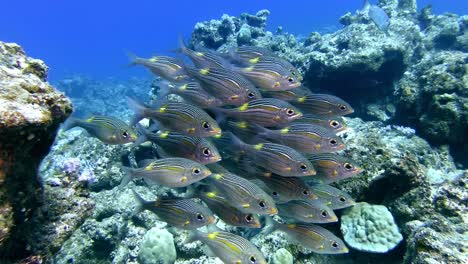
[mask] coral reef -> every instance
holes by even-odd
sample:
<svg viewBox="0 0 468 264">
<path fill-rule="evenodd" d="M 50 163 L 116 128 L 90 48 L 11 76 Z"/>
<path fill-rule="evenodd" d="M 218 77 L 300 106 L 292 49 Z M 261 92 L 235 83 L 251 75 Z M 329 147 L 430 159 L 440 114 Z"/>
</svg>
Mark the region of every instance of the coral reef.
<svg viewBox="0 0 468 264">
<path fill-rule="evenodd" d="M 467 93 L 467 56 L 468 16 L 458 16 L 453 14 L 433 15 L 430 7 L 426 7 L 417 15 L 416 0 L 380 0 L 379 4 L 390 16 L 389 35 L 382 32 L 370 19 L 366 12 L 359 11 L 355 14 L 347 13 L 339 19 L 345 28 L 326 34 L 313 32 L 302 42 L 292 35 L 283 32 L 280 27 L 274 35 L 263 27 L 250 26 L 244 19 L 224 15 L 221 21 L 215 20 L 198 23 L 192 35 L 192 43 L 203 45 L 223 51 L 244 44 L 238 41 L 240 28 L 248 28 L 256 33 L 247 44 L 268 47 L 303 71 L 305 84 L 314 91 L 330 93 L 345 99 L 353 105 L 357 114 L 369 120 L 380 120 L 417 128 L 417 133 L 436 145 L 449 144 L 452 152 L 460 163 L 468 164 L 468 160 L 464 154 L 467 150 L 461 135 L 467 130 Z M 230 25 L 231 30 L 223 31 L 221 25 Z M 217 37 L 220 31 L 225 33 L 222 37 Z M 261 14 L 257 14 L 258 19 L 265 18 Z M 211 39 L 216 38 L 215 45 Z"/>
<path fill-rule="evenodd" d="M 377 205 L 371 205 L 365 202 L 361 202 L 346 210 L 343 214 L 341 220 L 341 230 L 347 244 L 356 249 L 363 251 L 379 253 L 384 253 L 389 251 L 396 247 L 403 238 L 398 229 L 391 214 L 385 206 Z"/>
<path fill-rule="evenodd" d="M 26 238 L 31 232 L 31 218 L 35 212 L 37 206 L 41 204 L 42 198 L 41 182 L 37 178 L 37 169 L 41 160 L 47 153 L 54 140 L 54 136 L 59 125 L 72 111 L 71 102 L 61 93 L 46 82 L 48 68 L 41 60 L 33 59 L 27 56 L 22 48 L 18 44 L 0 42 L 0 202 L 0 258 L 19 258 L 26 255 Z"/>
</svg>

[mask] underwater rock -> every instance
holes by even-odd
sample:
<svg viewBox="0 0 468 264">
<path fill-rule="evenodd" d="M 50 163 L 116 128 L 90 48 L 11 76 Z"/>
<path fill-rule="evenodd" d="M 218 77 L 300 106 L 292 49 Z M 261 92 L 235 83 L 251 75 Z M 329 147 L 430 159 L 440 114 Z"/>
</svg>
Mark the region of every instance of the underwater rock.
<svg viewBox="0 0 468 264">
<path fill-rule="evenodd" d="M 141 263 L 146 264 L 170 264 L 175 262 L 176 258 L 176 250 L 173 239 L 173 235 L 165 229 L 151 228 L 145 235 L 140 245 L 140 250 L 138 258 Z"/>
<path fill-rule="evenodd" d="M 350 193 L 353 198 L 370 203 L 385 205 L 391 212 L 402 234 L 407 240 L 390 253 L 396 256 L 400 253 L 406 263 L 432 263 L 431 259 L 441 261 L 449 255 L 453 257 L 454 263 L 463 263 L 467 256 L 461 251 L 464 241 L 462 237 L 467 228 L 465 215 L 468 193 L 466 186 L 466 179 L 468 175 L 467 170 L 458 170 L 449 153 L 447 148 L 434 149 L 424 140 L 415 135 L 415 131 L 410 128 L 394 126 L 385 126 L 380 122 L 364 122 L 359 119 L 346 119 L 350 129 L 343 134 L 347 148 L 346 153 L 365 169 L 363 173 L 357 176 L 338 183 L 339 188 Z M 452 247 L 439 246 L 420 247 L 421 243 L 428 244 L 424 239 L 424 235 L 418 234 L 424 230 L 434 234 L 431 238 L 431 245 L 445 245 L 447 239 L 451 238 Z M 425 253 L 427 257 L 423 257 L 418 252 Z"/>
<path fill-rule="evenodd" d="M 294 259 L 292 255 L 288 250 L 284 248 L 280 248 L 273 254 L 272 259 L 272 263 L 275 264 L 292 264 L 294 263 Z"/>
<path fill-rule="evenodd" d="M 362 202 L 356 204 L 352 207 L 344 212 L 341 218 L 341 230 L 343 233 L 344 239 L 349 246 L 362 251 L 377 253 L 385 253 L 391 250 L 399 244 L 403 238 L 398 229 L 398 227 L 395 223 L 393 217 L 386 207 L 381 205 L 372 205 Z"/>
<path fill-rule="evenodd" d="M 38 180 L 36 175 L 39 164 L 48 151 L 53 142 L 56 131 L 60 123 L 64 121 L 72 111 L 72 106 L 69 99 L 59 92 L 46 81 L 48 68 L 43 61 L 28 57 L 22 48 L 18 44 L 0 42 L 0 202 L 0 258 L 19 258 L 27 255 L 25 238 L 31 233 L 31 218 L 37 208 L 42 202 L 42 183 Z"/>
</svg>

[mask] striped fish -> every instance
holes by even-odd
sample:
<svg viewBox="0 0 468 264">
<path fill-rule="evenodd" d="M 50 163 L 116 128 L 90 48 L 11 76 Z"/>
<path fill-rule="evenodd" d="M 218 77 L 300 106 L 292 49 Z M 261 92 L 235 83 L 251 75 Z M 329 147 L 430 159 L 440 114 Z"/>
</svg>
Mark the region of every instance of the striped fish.
<svg viewBox="0 0 468 264">
<path fill-rule="evenodd" d="M 185 100 L 201 108 L 209 108 L 223 106 L 224 104 L 221 100 L 207 92 L 200 84 L 200 82 L 192 81 L 184 84 L 174 85 L 165 83 L 160 85 L 159 95 L 161 98 L 169 94 L 177 94 Z"/>
<path fill-rule="evenodd" d="M 183 63 L 178 59 L 167 56 L 156 56 L 149 59 L 140 58 L 133 54 L 129 54 L 131 61 L 131 65 L 142 65 L 152 72 L 154 74 L 166 80 L 173 82 L 177 82 L 190 79 L 183 67 Z"/>
<path fill-rule="evenodd" d="M 324 153 L 340 151 L 344 149 L 345 145 L 341 138 L 332 132 L 320 126 L 303 123 L 293 123 L 283 129 L 275 130 L 269 129 L 256 125 L 252 125 L 253 128 L 257 130 L 257 134 L 259 137 L 271 140 L 276 143 L 283 144 L 304 153 Z"/>
<path fill-rule="evenodd" d="M 84 129 L 92 136 L 107 144 L 124 144 L 128 143 L 133 142 L 137 139 L 137 135 L 135 131 L 127 124 L 119 119 L 112 117 L 95 115 L 88 118 L 84 120 L 73 117 L 69 117 L 65 123 L 63 124 L 62 129 L 65 131 L 75 127 L 80 127 Z"/>
<path fill-rule="evenodd" d="M 282 177 L 274 174 L 270 174 L 259 178 L 264 184 L 268 190 L 267 193 L 274 199 L 277 204 L 281 203 L 285 203 L 292 200 L 302 200 L 306 201 L 318 199 L 317 195 L 315 194 L 303 180 L 297 177 Z"/>
<path fill-rule="evenodd" d="M 150 108 L 144 104 L 127 96 L 127 102 L 129 106 L 135 112 L 132 123 L 135 124 L 143 118 L 154 118 L 165 128 L 171 131 L 180 133 L 189 136 L 208 137 L 221 134 L 221 130 L 215 120 L 208 115 L 205 111 L 200 108 L 187 103 L 173 102 L 167 102 L 163 103 L 155 109 Z"/>
<path fill-rule="evenodd" d="M 349 207 L 354 205 L 355 201 L 351 197 L 349 194 L 334 187 L 327 185 L 323 184 L 314 185 L 310 186 L 310 187 L 314 193 L 316 193 L 319 198 L 319 200 L 332 209 L 335 210 Z"/>
<path fill-rule="evenodd" d="M 233 206 L 245 213 L 268 215 L 277 213 L 276 205 L 271 197 L 255 184 L 243 178 L 231 173 L 216 173 L 207 178 L 207 180 L 216 191 L 206 194 L 209 196 L 220 196 L 225 198 Z"/>
<path fill-rule="evenodd" d="M 364 170 L 357 166 L 356 166 L 354 162 L 342 156 L 335 154 L 327 153 L 318 154 L 310 155 L 307 157 L 317 170 L 317 174 L 311 180 L 318 183 L 327 184 L 339 181 L 353 176 L 362 172 Z"/>
<path fill-rule="evenodd" d="M 213 143 L 208 138 L 194 137 L 186 136 L 178 133 L 172 132 L 159 131 L 158 133 L 154 133 L 139 125 L 139 130 L 142 135 L 138 139 L 134 144 L 137 145 L 148 140 L 153 142 L 164 149 L 166 153 L 172 156 L 186 158 L 204 164 L 208 164 L 217 162 L 221 160 L 221 156 Z"/>
<path fill-rule="evenodd" d="M 201 180 L 211 175 L 211 171 L 203 165 L 191 160 L 183 158 L 163 158 L 165 159 L 154 160 L 146 164 L 140 168 L 136 168 L 122 167 L 123 171 L 128 175 L 122 179 L 121 187 L 125 186 L 128 182 L 134 178 L 142 178 L 149 184 L 159 184 L 167 187 L 176 188 L 185 187 L 193 183 Z"/>
<path fill-rule="evenodd" d="M 161 198 L 155 201 L 145 201 L 139 194 L 132 190 L 135 198 L 138 204 L 135 210 L 135 214 L 145 210 L 148 210 L 154 213 L 163 221 L 175 227 L 189 230 L 199 228 L 214 223 L 215 218 L 212 212 L 206 207 L 196 202 L 192 199 L 185 199 L 176 197 L 170 198 Z"/>
<path fill-rule="evenodd" d="M 233 71 L 220 68 L 209 68 L 197 69 L 189 67 L 186 67 L 187 73 L 202 83 L 204 89 L 224 102 L 225 104 L 238 106 L 250 101 L 261 98 L 261 94 L 257 88 L 250 82 L 241 75 Z"/>
<path fill-rule="evenodd" d="M 254 46 L 240 46 L 242 47 L 237 47 L 231 54 L 232 57 L 238 61 L 240 60 L 244 62 L 248 62 L 248 61 L 253 59 L 257 59 L 264 56 L 275 56 L 274 52 L 267 48 Z"/>
<path fill-rule="evenodd" d="M 246 144 L 230 132 L 224 134 L 221 140 L 223 142 L 227 141 L 230 151 L 238 155 L 244 155 L 253 161 L 253 165 L 263 168 L 268 171 L 285 177 L 294 177 L 315 175 L 316 171 L 310 162 L 300 153 L 294 149 L 283 145 L 272 143 L 262 143 L 254 145 Z"/>
<path fill-rule="evenodd" d="M 293 121 L 301 118 L 302 114 L 298 109 L 286 102 L 278 99 L 270 98 L 262 98 L 264 99 L 259 99 L 246 103 L 239 107 L 230 109 L 218 108 L 216 109 L 226 115 L 226 116 L 258 124 L 259 125 L 271 127 L 281 127 L 288 124 Z"/>
<path fill-rule="evenodd" d="M 261 90 L 262 96 L 274 98 L 286 101 L 293 101 L 306 95 L 309 95 L 313 93 L 307 88 L 303 86 L 290 90 L 278 91 Z"/>
<path fill-rule="evenodd" d="M 342 254 L 350 252 L 343 241 L 325 228 L 312 224 L 283 224 L 276 222 L 270 218 L 267 218 L 267 223 L 268 227 L 265 232 L 268 233 L 278 230 L 285 233 L 290 242 L 298 244 L 307 248 L 318 254 Z"/>
<path fill-rule="evenodd" d="M 350 114 L 354 112 L 354 109 L 346 102 L 340 98 L 332 95 L 326 94 L 312 94 L 301 97 L 294 101 L 291 101 L 292 104 L 303 110 L 307 113 L 313 114 L 322 117 L 327 117 L 342 116 Z"/>
<path fill-rule="evenodd" d="M 261 226 L 259 218 L 256 214 L 249 213 L 245 213 L 236 208 L 230 204 L 228 200 L 220 196 L 213 195 L 213 193 L 199 192 L 198 197 L 222 220 L 227 224 L 232 226 L 254 228 L 260 228 Z"/>
<path fill-rule="evenodd" d="M 275 57 L 264 57 L 266 56 L 260 58 L 257 62 L 248 67 L 234 69 L 248 79 L 258 87 L 262 89 L 269 90 L 279 91 L 280 90 L 290 90 L 299 87 L 301 84 L 300 77 L 295 73 L 291 72 L 291 70 L 278 63 L 279 58 Z"/>
<path fill-rule="evenodd" d="M 194 50 L 187 48 L 183 40 L 180 40 L 180 47 L 181 45 L 180 51 L 188 57 L 192 61 L 196 68 L 207 68 L 211 67 L 218 68 L 229 68 L 229 64 L 220 54 L 213 50 L 208 49 L 200 46 Z"/>
<path fill-rule="evenodd" d="M 334 117 L 326 118 L 311 114 L 304 114 L 302 118 L 296 121 L 299 123 L 306 123 L 318 125 L 323 127 L 335 133 L 342 132 L 340 131 L 344 131 L 347 129 L 347 125 L 342 117 L 338 116 Z"/>
<path fill-rule="evenodd" d="M 299 82 L 303 80 L 303 76 L 301 74 L 290 62 L 275 55 L 273 56 L 269 56 L 265 55 L 263 56 L 258 58 L 254 58 L 249 60 L 249 63 L 254 64 L 261 63 L 273 65 L 283 68 L 290 72 L 293 78 L 294 78 Z"/>
<path fill-rule="evenodd" d="M 279 215 L 286 218 L 305 223 L 319 223 L 321 224 L 326 223 L 337 222 L 338 220 L 332 209 L 327 206 L 322 202 L 318 200 L 305 201 L 301 200 L 293 200 L 286 203 L 278 205 Z"/>
<path fill-rule="evenodd" d="M 208 246 L 211 252 L 212 252 L 225 263 L 240 264 L 267 264 L 264 256 L 253 244 L 246 239 L 242 237 L 228 232 L 220 231 L 205 233 L 200 231 L 194 230 L 186 242 L 191 242 L 197 240 L 199 240 Z"/>
</svg>

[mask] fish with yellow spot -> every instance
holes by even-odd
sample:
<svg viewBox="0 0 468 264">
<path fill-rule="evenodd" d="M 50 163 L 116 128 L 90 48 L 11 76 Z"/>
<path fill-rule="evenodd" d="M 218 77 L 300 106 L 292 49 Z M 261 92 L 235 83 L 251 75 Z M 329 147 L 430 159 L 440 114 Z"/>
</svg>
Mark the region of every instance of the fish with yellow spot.
<svg viewBox="0 0 468 264">
<path fill-rule="evenodd" d="M 263 232 L 263 233 L 267 234 L 277 230 L 285 233 L 288 240 L 292 243 L 297 244 L 309 249 L 318 254 L 344 254 L 350 252 L 342 240 L 326 229 L 320 226 L 312 224 L 284 224 L 274 221 L 271 217 L 267 217 L 267 226 Z"/>
<path fill-rule="evenodd" d="M 180 133 L 187 136 L 208 137 L 221 134 L 221 130 L 216 121 L 200 108 L 190 104 L 178 102 L 160 102 L 157 107 L 152 108 L 132 98 L 127 97 L 127 102 L 129 106 L 134 112 L 134 116 L 131 123 L 134 124 L 138 123 L 142 118 L 154 118 L 167 130 Z"/>
<path fill-rule="evenodd" d="M 228 199 L 217 195 L 212 192 L 198 192 L 197 195 L 217 216 L 227 224 L 232 226 L 252 228 L 260 228 L 261 226 L 259 218 L 256 214 L 249 213 L 245 213 L 231 205 Z"/>
<path fill-rule="evenodd" d="M 291 101 L 291 104 L 297 107 L 307 113 L 313 114 L 322 117 L 327 117 L 342 116 L 350 114 L 354 112 L 354 110 L 349 104 L 339 97 L 327 94 L 309 94 L 311 95 L 306 95 L 295 100 Z"/>
<path fill-rule="evenodd" d="M 216 111 L 220 112 L 229 117 L 249 122 L 255 123 L 262 126 L 273 127 L 282 127 L 302 117 L 302 112 L 287 102 L 278 99 L 270 98 L 262 98 L 246 103 L 239 107 L 227 109 L 228 108 L 216 108 Z"/>
<path fill-rule="evenodd" d="M 299 200 L 292 200 L 286 203 L 278 205 L 279 215 L 288 219 L 292 219 L 299 222 L 308 223 L 320 223 L 320 224 L 336 222 L 339 220 L 332 209 L 325 205 L 322 201 L 318 200 L 311 200 L 307 201 Z"/>
<path fill-rule="evenodd" d="M 170 84 L 165 82 L 161 82 L 158 84 L 160 88 L 158 95 L 162 98 L 169 94 L 174 94 L 178 95 L 184 99 L 184 100 L 201 108 L 208 108 L 224 106 L 225 105 L 223 101 L 207 92 L 201 85 L 198 81 L 191 81 L 186 83 L 174 84 Z"/>
<path fill-rule="evenodd" d="M 339 116 L 331 117 L 321 117 L 317 115 L 309 114 L 304 114 L 301 119 L 300 119 L 295 122 L 300 123 L 305 123 L 318 125 L 327 129 L 334 133 L 338 133 L 346 130 L 347 129 L 347 125 L 343 118 Z"/>
<path fill-rule="evenodd" d="M 292 101 L 296 100 L 301 97 L 312 94 L 311 90 L 304 86 L 301 86 L 295 89 L 278 91 L 265 90 L 261 90 L 262 95 L 265 97 L 269 97 L 278 99 L 286 101 Z"/>
<path fill-rule="evenodd" d="M 142 65 L 152 72 L 154 74 L 166 80 L 173 82 L 178 82 L 190 79 L 183 67 L 183 63 L 178 59 L 172 57 L 166 56 L 155 56 L 149 59 L 141 58 L 131 53 L 127 53 L 131 61 L 131 65 Z"/>
<path fill-rule="evenodd" d="M 217 162 L 221 160 L 221 155 L 216 147 L 208 138 L 192 137 L 187 136 L 174 132 L 163 131 L 153 132 L 142 126 L 138 125 L 138 130 L 141 134 L 141 135 L 134 144 L 137 145 L 142 143 L 148 140 L 154 143 L 163 149 L 165 153 L 175 157 L 187 158 L 202 164 L 208 164 Z"/>
<path fill-rule="evenodd" d="M 190 76 L 194 78 L 200 82 L 205 90 L 214 96 L 220 99 L 224 104 L 238 106 L 250 101 L 257 99 L 262 98 L 261 94 L 257 88 L 249 81 L 241 75 L 231 70 L 220 68 L 208 68 L 196 69 L 186 65 L 185 67 Z"/>
<path fill-rule="evenodd" d="M 307 155 L 308 160 L 313 164 L 317 171 L 317 174 L 309 179 L 312 181 L 318 183 L 327 184 L 339 181 L 351 177 L 360 173 L 364 170 L 357 166 L 354 161 L 342 156 L 336 154 L 330 153 L 323 153 L 319 154 Z"/>
<path fill-rule="evenodd" d="M 120 144 L 124 144 L 133 142 L 137 139 L 137 135 L 133 128 L 121 120 L 113 117 L 97 115 L 95 115 L 85 119 L 81 119 L 74 117 L 69 117 L 62 127 L 63 130 L 66 131 L 75 127 L 80 127 L 84 129 L 92 136 L 107 144 L 111 144 L 113 145 Z"/>
<path fill-rule="evenodd" d="M 212 252 L 225 263 L 234 264 L 265 264 L 267 263 L 264 256 L 256 246 L 246 239 L 240 236 L 224 231 L 215 231 L 206 233 L 201 231 L 193 230 L 185 243 L 189 243 L 198 240 L 207 245 L 211 252 Z"/>
<path fill-rule="evenodd" d="M 261 89 L 277 91 L 288 90 L 298 88 L 301 84 L 302 77 L 298 71 L 288 62 L 277 57 L 262 56 L 248 67 L 240 68 L 232 68 L 237 72 L 241 74 Z M 290 67 L 294 69 L 293 71 Z"/>
<path fill-rule="evenodd" d="M 138 204 L 134 212 L 136 214 L 144 210 L 148 210 L 154 213 L 163 221 L 172 226 L 183 229 L 190 230 L 213 224 L 215 220 L 213 213 L 206 207 L 197 202 L 193 199 L 187 199 L 176 197 L 160 198 L 155 201 L 149 201 L 145 200 L 136 192 L 132 190 L 135 198 Z"/>
<path fill-rule="evenodd" d="M 317 194 L 319 200 L 329 207 L 334 210 L 350 207 L 356 203 L 349 194 L 334 187 L 328 185 L 322 184 L 318 184 L 314 185 L 309 186 L 313 192 Z"/>
<path fill-rule="evenodd" d="M 334 133 L 320 126 L 312 124 L 302 123 L 293 123 L 284 128 L 276 130 L 264 128 L 255 124 L 250 125 L 256 130 L 257 137 L 267 139 L 279 144 L 283 144 L 303 153 L 323 153 L 336 152 L 344 149 L 345 145 L 341 138 Z"/>
<path fill-rule="evenodd" d="M 258 178 L 265 186 L 264 190 L 274 199 L 277 204 L 285 203 L 292 200 L 302 200 L 307 201 L 314 200 L 318 199 L 317 195 L 313 192 L 309 186 L 299 177 L 284 177 L 274 174 L 269 175 L 261 175 L 257 176 Z M 261 187 L 263 185 L 258 185 Z"/>
<path fill-rule="evenodd" d="M 276 56 L 274 52 L 268 48 L 255 46 L 241 46 L 230 50 L 227 56 L 229 56 L 232 61 L 238 63 L 249 64 L 249 61 L 253 60 L 257 60 L 262 57 L 265 56 Z"/>
<path fill-rule="evenodd" d="M 248 157 L 254 165 L 262 168 L 270 172 L 286 177 L 295 177 L 316 175 L 316 171 L 310 161 L 300 153 L 294 149 L 290 147 L 274 143 L 262 143 L 254 145 L 248 144 L 242 141 L 230 132 L 224 133 L 221 138 L 213 142 L 218 145 L 224 145 L 228 147 L 224 149 L 234 155 L 240 156 L 239 155 Z"/>
<path fill-rule="evenodd" d="M 157 160 L 143 160 L 140 164 L 141 168 L 136 168 L 122 167 L 122 169 L 127 175 L 124 177 L 120 186 L 122 187 L 126 185 L 134 178 L 142 178 L 150 185 L 157 184 L 172 188 L 176 188 L 185 187 L 195 182 L 197 182 L 211 175 L 211 171 L 206 166 L 191 160 L 183 158 L 165 158 Z"/>
<path fill-rule="evenodd" d="M 179 39 L 180 47 L 180 51 L 188 57 L 192 61 L 196 68 L 204 68 L 208 67 L 223 68 L 229 68 L 230 65 L 228 61 L 221 56 L 220 54 L 215 51 L 201 46 L 197 46 L 195 50 L 190 49 L 187 47 L 182 39 Z"/>
<path fill-rule="evenodd" d="M 274 200 L 258 186 L 246 179 L 229 172 L 223 173 L 214 173 L 204 181 L 212 186 L 213 191 L 206 194 L 209 197 L 216 198 L 216 196 L 220 196 L 224 198 L 234 207 L 245 213 L 259 214 L 264 215 L 272 215 L 277 214 L 277 209 Z"/>
</svg>

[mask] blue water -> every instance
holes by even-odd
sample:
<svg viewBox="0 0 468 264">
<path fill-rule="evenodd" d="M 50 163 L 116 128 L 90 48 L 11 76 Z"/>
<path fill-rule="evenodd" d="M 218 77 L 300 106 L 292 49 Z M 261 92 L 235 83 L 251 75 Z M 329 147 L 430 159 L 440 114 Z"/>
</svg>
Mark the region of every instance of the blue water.
<svg viewBox="0 0 468 264">
<path fill-rule="evenodd" d="M 237 1 L 239 2 L 216 0 L 203 0 L 153 1 L 149 0 L 133 1 L 92 1 L 88 0 L 76 1 L 51 0 L 47 1 L 5 1 L 2 5 L 0 20 L 0 40 L 19 43 L 30 56 L 43 59 L 50 67 L 49 80 L 58 80 L 68 75 L 77 73 L 99 78 L 113 77 L 120 78 L 149 75 L 142 67 L 129 69 L 125 66 L 128 62 L 124 51 L 131 51 L 141 56 L 147 56 L 169 52 L 177 46 L 178 35 L 188 38 L 196 22 L 220 18 L 223 13 L 236 16 L 244 12 L 255 14 L 260 9 L 269 9 L 271 14 L 268 20 L 268 29 L 273 32 L 280 24 L 286 32 L 305 35 L 328 26 L 340 26 L 338 20 L 340 16 L 349 11 L 354 12 L 362 7 L 362 0 L 354 0 L 302 1 L 298 0 L 278 1 Z M 459 14 L 468 14 L 468 1 L 456 0 L 444 1 L 422 0 L 417 2 L 419 8 L 432 3 L 435 13 L 451 12 Z"/>
</svg>

